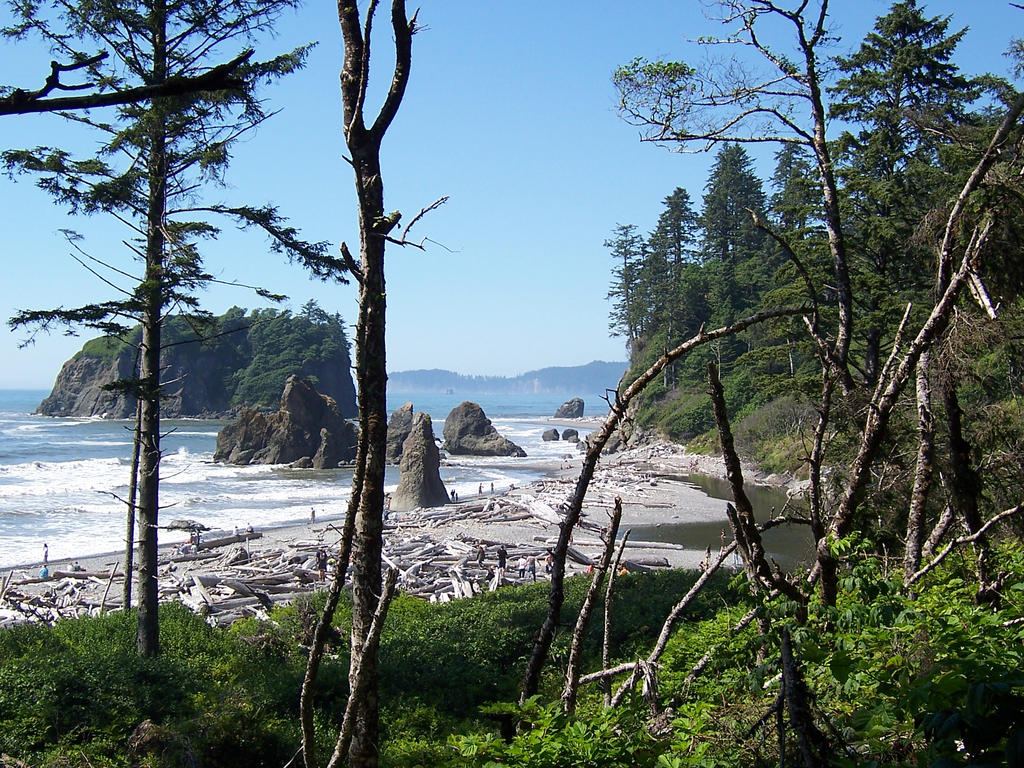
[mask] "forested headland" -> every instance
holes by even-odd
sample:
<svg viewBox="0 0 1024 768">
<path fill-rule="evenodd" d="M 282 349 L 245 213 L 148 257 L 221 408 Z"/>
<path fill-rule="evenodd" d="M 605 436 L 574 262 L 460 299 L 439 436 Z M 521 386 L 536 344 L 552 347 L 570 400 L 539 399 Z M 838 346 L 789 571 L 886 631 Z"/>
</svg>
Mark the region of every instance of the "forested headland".
<svg viewBox="0 0 1024 768">
<path fill-rule="evenodd" d="M 219 416 L 244 407 L 276 411 L 286 379 L 293 374 L 306 379 L 319 391 L 336 399 L 344 416 L 355 416 L 355 393 L 350 372 L 350 345 L 341 315 L 324 312 L 315 302 L 309 302 L 297 313 L 269 308 L 247 311 L 236 306 L 219 316 L 172 315 L 165 319 L 162 364 L 170 381 L 163 410 L 167 416 Z M 59 416 L 106 416 L 125 419 L 135 413 L 135 399 L 109 387 L 134 376 L 142 329 L 138 325 L 121 337 L 101 337 L 88 341 L 63 368 L 50 395 L 39 407 L 40 414 Z"/>
</svg>

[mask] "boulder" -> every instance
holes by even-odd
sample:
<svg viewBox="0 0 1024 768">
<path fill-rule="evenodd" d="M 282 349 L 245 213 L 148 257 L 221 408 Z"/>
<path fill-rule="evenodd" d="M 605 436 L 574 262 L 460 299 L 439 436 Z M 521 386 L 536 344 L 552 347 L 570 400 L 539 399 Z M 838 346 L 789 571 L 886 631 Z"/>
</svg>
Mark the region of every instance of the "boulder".
<svg viewBox="0 0 1024 768">
<path fill-rule="evenodd" d="M 218 434 L 214 460 L 234 464 L 292 464 L 317 468 L 334 468 L 344 461 L 354 461 L 357 441 L 356 428 L 343 417 L 334 399 L 320 394 L 305 380 L 292 376 L 287 379 L 277 413 L 266 415 L 252 409 L 243 409 L 237 420 L 224 427 Z"/>
<path fill-rule="evenodd" d="M 524 450 L 499 434 L 478 404 L 467 401 L 455 407 L 446 418 L 443 433 L 445 450 L 454 455 L 504 456 L 527 457 Z"/>
<path fill-rule="evenodd" d="M 559 433 L 557 429 L 552 428 L 545 430 L 542 434 L 542 440 L 546 442 L 554 441 L 558 441 L 560 438 Z"/>
<path fill-rule="evenodd" d="M 571 442 L 575 443 L 579 441 L 579 435 L 577 429 L 567 428 L 562 432 L 562 440 Z"/>
<path fill-rule="evenodd" d="M 409 433 L 402 446 L 399 469 L 400 475 L 398 486 L 392 495 L 390 509 L 399 512 L 420 508 L 442 506 L 450 501 L 447 491 L 439 475 L 440 455 L 435 440 L 430 416 L 421 412 L 412 417 Z"/>
<path fill-rule="evenodd" d="M 411 432 L 413 420 L 413 406 L 412 402 L 408 402 L 392 413 L 388 423 L 386 443 L 386 461 L 393 464 L 398 463 L 401 457 L 403 443 Z"/>
<path fill-rule="evenodd" d="M 575 397 L 562 404 L 556 411 L 553 418 L 582 418 L 584 414 L 584 402 L 580 397 Z"/>
</svg>

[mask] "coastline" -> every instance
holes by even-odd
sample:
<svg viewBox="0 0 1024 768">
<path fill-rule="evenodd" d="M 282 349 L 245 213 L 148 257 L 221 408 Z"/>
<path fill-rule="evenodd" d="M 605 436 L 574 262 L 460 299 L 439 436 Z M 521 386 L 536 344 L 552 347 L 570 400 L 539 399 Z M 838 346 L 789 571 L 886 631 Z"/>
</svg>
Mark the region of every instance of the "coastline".
<svg viewBox="0 0 1024 768">
<path fill-rule="evenodd" d="M 515 565 L 519 558 L 536 557 L 538 581 L 544 578 L 543 557 L 558 539 L 558 506 L 572 495 L 582 463 L 582 455 L 552 476 L 508 491 L 474 495 L 455 504 L 389 515 L 385 528 L 385 561 L 403 572 L 400 589 L 435 601 L 478 593 L 492 587 L 498 547 L 503 546 L 509 551 L 504 587 L 531 580 L 517 576 Z M 327 585 L 317 578 L 314 556 L 320 546 L 332 551 L 339 538 L 343 514 L 321 514 L 315 522 L 255 529 L 260 537 L 231 543 L 198 555 L 172 557 L 173 544 L 160 545 L 161 600 L 182 600 L 195 610 L 208 610 L 221 623 L 261 612 L 268 604 L 254 597 L 237 611 L 239 581 L 259 575 L 258 584 L 266 584 L 271 576 L 282 586 L 271 602 L 285 601 Z M 635 527 L 697 522 L 727 525 L 724 509 L 716 516 L 686 508 L 682 496 L 699 492 L 681 478 L 692 473 L 724 477 L 724 463 L 720 457 L 689 454 L 681 446 L 654 444 L 603 457 L 587 492 L 580 526 L 574 533 L 566 575 L 583 572 L 604 548 L 599 535 L 607 523 L 616 495 L 623 499 L 622 531 Z M 71 594 L 91 613 L 101 604 L 114 609 L 120 602 L 122 553 L 110 552 L 76 559 L 83 571 L 70 574 L 72 560 L 50 561 L 51 578 L 38 579 L 40 563 L 0 571 L 7 597 L 0 604 L 0 612 L 13 619 L 6 608 L 14 594 L 45 601 Z M 705 552 L 680 545 L 630 538 L 623 558 L 629 569 L 698 568 Z M 223 582 L 236 590 L 219 597 L 203 587 Z M 484 565 L 477 566 L 477 546 L 485 546 Z M 231 603 L 231 612 L 221 612 L 219 602 Z M 110 577 L 116 563 L 117 575 Z"/>
</svg>

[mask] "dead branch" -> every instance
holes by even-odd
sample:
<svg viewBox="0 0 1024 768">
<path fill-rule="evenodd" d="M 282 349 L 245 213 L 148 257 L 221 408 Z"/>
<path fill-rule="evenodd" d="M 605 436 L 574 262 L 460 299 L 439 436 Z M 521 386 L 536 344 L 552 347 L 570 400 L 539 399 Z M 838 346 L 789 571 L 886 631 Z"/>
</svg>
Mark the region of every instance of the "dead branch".
<svg viewBox="0 0 1024 768">
<path fill-rule="evenodd" d="M 913 574 L 909 579 L 905 579 L 905 586 L 911 586 L 936 567 L 950 554 L 958 547 L 967 544 L 976 542 L 984 537 L 991 528 L 1003 520 L 1020 513 L 1024 508 L 1024 502 L 1005 510 L 992 517 L 977 530 L 968 536 L 960 537 L 950 542 L 946 546 L 930 563 Z"/>
<path fill-rule="evenodd" d="M 605 533 L 605 545 L 601 559 L 593 574 L 592 580 L 582 605 L 573 631 L 562 696 L 563 707 L 566 713 L 571 715 L 575 711 L 576 697 L 579 684 L 579 674 L 584 636 L 589 626 L 590 619 L 597 593 L 614 555 L 617 534 L 622 514 L 622 497 L 615 497 L 613 514 Z"/>
<path fill-rule="evenodd" d="M 624 417 L 629 403 L 671 363 L 698 347 L 771 319 L 805 313 L 805 307 L 788 307 L 770 310 L 746 317 L 730 325 L 706 332 L 702 327 L 697 334 L 664 354 L 621 393 L 616 392 L 614 399 L 609 398 L 610 413 L 601 428 L 596 432 L 585 457 L 583 466 L 565 516 L 561 524 L 558 542 L 553 550 L 553 564 L 549 589 L 548 610 L 545 619 L 536 636 L 520 689 L 520 703 L 537 693 L 541 672 L 557 627 L 564 598 L 565 561 L 572 529 L 579 519 L 583 501 L 602 451 Z"/>
<path fill-rule="evenodd" d="M 205 91 L 235 90 L 244 87 L 244 83 L 236 74 L 237 70 L 252 57 L 253 51 L 248 49 L 235 58 L 200 75 L 189 77 L 171 77 L 158 84 L 141 86 L 113 92 L 53 98 L 43 98 L 54 90 L 79 90 L 95 86 L 91 84 L 66 86 L 59 83 L 59 72 L 77 69 L 105 58 L 105 52 L 83 63 L 63 65 L 51 61 L 51 74 L 43 87 L 35 91 L 16 89 L 8 95 L 0 98 L 0 115 L 9 115 L 64 111 L 118 105 Z"/>
<path fill-rule="evenodd" d="M 610 642 L 612 598 L 614 585 L 625 548 L 631 532 L 627 530 L 622 537 L 615 560 L 610 573 L 605 598 L 605 606 L 602 642 L 602 669 L 607 669 L 610 661 Z M 601 682 L 604 689 L 605 706 L 610 706 L 611 696 L 610 681 L 606 679 Z"/>
<path fill-rule="evenodd" d="M 721 646 L 717 645 L 711 647 L 691 669 L 684 681 L 684 685 L 692 684 L 701 673 L 702 673 Z M 761 608 L 760 604 L 753 608 L 740 619 L 730 630 L 731 635 L 735 635 L 747 627 L 754 620 Z"/>
<path fill-rule="evenodd" d="M 727 513 L 748 574 L 752 590 L 756 594 L 760 589 L 777 590 L 802 606 L 807 604 L 808 597 L 783 575 L 777 565 L 768 559 L 754 516 L 753 507 L 745 491 L 740 461 L 735 449 L 724 398 L 724 392 L 715 364 L 709 363 L 707 367 L 710 394 L 728 478 L 736 506 L 727 505 Z"/>
</svg>

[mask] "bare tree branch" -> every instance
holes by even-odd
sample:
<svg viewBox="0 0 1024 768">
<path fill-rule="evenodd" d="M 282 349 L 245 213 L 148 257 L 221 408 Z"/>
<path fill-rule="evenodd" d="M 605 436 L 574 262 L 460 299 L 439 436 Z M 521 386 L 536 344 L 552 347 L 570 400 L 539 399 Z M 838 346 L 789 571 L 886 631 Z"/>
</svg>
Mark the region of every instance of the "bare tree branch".
<svg viewBox="0 0 1024 768">
<path fill-rule="evenodd" d="M 104 93 L 54 98 L 41 98 L 60 85 L 49 86 L 50 79 L 54 77 L 53 72 L 47 80 L 47 85 L 37 91 L 29 92 L 18 89 L 0 99 L 0 116 L 84 109 L 132 103 L 203 91 L 236 90 L 244 87 L 244 82 L 234 74 L 251 57 L 254 51 L 247 50 L 231 61 L 213 68 L 207 72 L 193 77 L 170 77 L 160 83 Z M 51 67 L 78 68 L 73 65 L 61 65 L 51 62 Z M 91 86 L 74 86 L 78 89 Z"/>
</svg>

